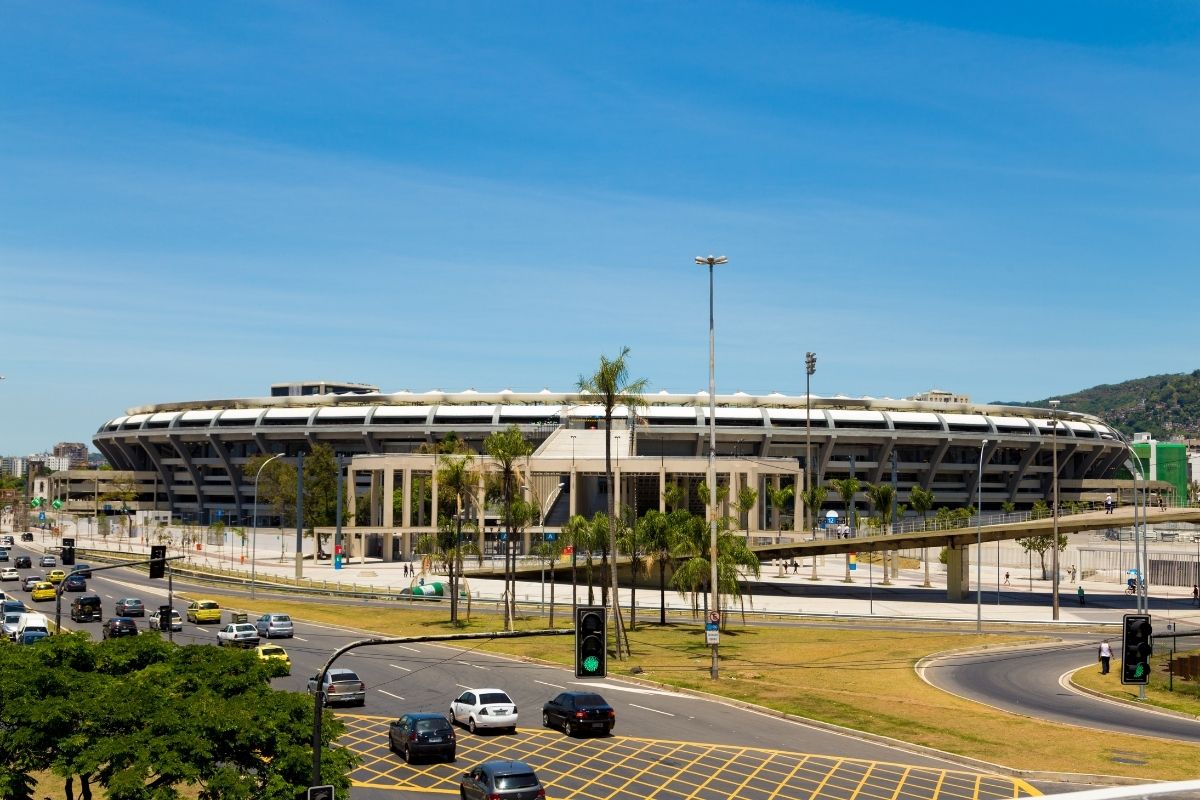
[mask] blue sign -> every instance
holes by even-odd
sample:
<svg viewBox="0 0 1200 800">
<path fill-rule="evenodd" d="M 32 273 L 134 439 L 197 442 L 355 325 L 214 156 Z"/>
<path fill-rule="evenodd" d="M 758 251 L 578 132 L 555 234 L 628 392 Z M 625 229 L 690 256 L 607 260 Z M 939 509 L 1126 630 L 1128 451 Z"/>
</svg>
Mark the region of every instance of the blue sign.
<svg viewBox="0 0 1200 800">
<path fill-rule="evenodd" d="M 507 533 L 500 533 L 499 536 L 500 541 L 507 541 L 508 537 Z M 44 516 L 44 511 L 43 513 L 43 518 Z"/>
<path fill-rule="evenodd" d="M 222 509 L 216 509 L 215 514 L 218 519 L 222 518 L 224 515 L 224 510 Z"/>
<path fill-rule="evenodd" d="M 557 534 L 553 532 L 547 532 L 544 536 L 545 541 L 556 541 L 557 537 Z"/>
<path fill-rule="evenodd" d="M 45 521 L 46 517 L 46 513 L 44 511 L 40 511 L 42 512 L 39 512 L 39 521 Z"/>
<path fill-rule="evenodd" d="M 110 503 L 105 503 L 103 507 L 105 511 L 111 511 L 112 508 Z"/>
<path fill-rule="evenodd" d="M 705 631 L 717 631 L 718 629 L 719 623 L 709 622 L 705 622 Z"/>
<path fill-rule="evenodd" d="M 333 560 L 333 566 L 336 571 L 342 569 L 342 554 L 339 553 L 334 555 Z"/>
</svg>

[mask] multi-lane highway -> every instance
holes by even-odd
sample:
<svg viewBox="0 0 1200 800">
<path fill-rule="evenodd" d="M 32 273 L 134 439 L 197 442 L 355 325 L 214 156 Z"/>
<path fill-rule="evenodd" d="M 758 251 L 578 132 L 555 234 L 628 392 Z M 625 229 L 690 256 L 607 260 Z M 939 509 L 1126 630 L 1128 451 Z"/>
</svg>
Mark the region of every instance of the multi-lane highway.
<svg viewBox="0 0 1200 800">
<path fill-rule="evenodd" d="M 475 648 L 418 643 L 355 650 L 337 663 L 357 671 L 368 687 L 366 707 L 337 710 L 349 728 L 344 743 L 361 755 L 361 765 L 354 775 L 356 798 L 417 798 L 457 792 L 457 779 L 465 767 L 492 758 L 519 758 L 533 764 L 546 784 L 550 797 L 627 798 L 740 798 L 770 800 L 833 797 L 846 800 L 875 797 L 902 799 L 979 800 L 1037 793 L 1024 782 L 996 775 L 982 775 L 953 763 L 706 699 L 614 680 L 577 683 L 571 671 L 490 654 Z M 405 711 L 447 712 L 450 700 L 465 688 L 501 687 L 515 699 L 520 712 L 519 731 L 515 734 L 472 734 L 460 729 L 457 763 L 409 766 L 387 749 L 387 723 Z M 600 692 L 618 710 L 615 736 L 579 740 L 541 727 L 541 704 L 557 692 L 586 686 Z M 292 676 L 275 679 L 276 688 L 299 691 L 335 648 L 365 636 L 348 625 L 369 620 L 369 604 L 348 612 L 346 629 L 297 621 L 294 639 L 279 640 L 293 660 Z M 166 584 L 129 569 L 95 573 L 87 588 L 102 598 L 106 618 L 119 598 L 136 595 L 151 609 L 166 601 Z M 186 624 L 174 637 L 179 644 L 215 643 L 218 626 Z M 256 601 L 246 597 L 247 608 L 259 614 L 271 611 L 271 597 L 260 593 Z M 205 590 L 175 582 L 176 592 L 199 597 Z M 99 623 L 73 625 L 98 637 Z M 15 551 L 40 556 L 40 550 L 17 547 Z M 186 604 L 176 597 L 175 607 L 182 612 Z"/>
</svg>

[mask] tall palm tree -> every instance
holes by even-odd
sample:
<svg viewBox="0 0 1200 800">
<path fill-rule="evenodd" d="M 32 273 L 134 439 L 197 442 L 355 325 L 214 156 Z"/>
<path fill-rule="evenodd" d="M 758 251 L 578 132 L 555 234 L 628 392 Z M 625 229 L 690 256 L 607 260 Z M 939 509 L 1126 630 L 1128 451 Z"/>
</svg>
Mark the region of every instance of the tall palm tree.
<svg viewBox="0 0 1200 800">
<path fill-rule="evenodd" d="M 565 544 L 559 537 L 548 540 L 544 540 L 533 548 L 534 554 L 540 559 L 550 564 L 552 568 L 551 572 L 549 618 L 548 623 L 550 628 L 554 628 L 555 608 L 555 590 L 554 569 L 564 552 Z"/>
<path fill-rule="evenodd" d="M 585 556 L 585 572 L 588 594 L 588 605 L 594 605 L 593 576 L 594 553 L 602 552 L 607 543 L 607 536 L 609 524 L 607 516 L 602 512 L 597 512 L 591 519 L 581 518 L 585 521 L 576 533 L 577 546 L 583 549 Z"/>
<path fill-rule="evenodd" d="M 601 354 L 597 371 L 588 376 L 580 375 L 576 386 L 580 392 L 595 395 L 604 408 L 606 432 L 605 443 L 605 468 L 608 490 L 607 512 L 609 524 L 609 552 L 616 554 L 616 514 L 611 453 L 613 409 L 618 405 L 630 406 L 640 404 L 642 394 L 648 385 L 645 379 L 630 380 L 626 359 L 629 353 L 629 347 L 623 347 L 617 357 L 611 360 Z M 615 556 L 611 564 L 612 611 L 616 641 L 615 655 L 619 661 L 626 657 L 623 645 L 624 634 L 618 598 L 618 572 Z"/>
<path fill-rule="evenodd" d="M 636 630 L 636 589 L 638 576 L 645 571 L 647 556 L 644 544 L 640 537 L 639 520 L 635 518 L 632 507 L 623 504 L 622 509 L 622 517 L 617 541 L 620 552 L 628 556 L 631 574 L 630 609 L 630 630 Z"/>
<path fill-rule="evenodd" d="M 681 561 L 671 580 L 673 586 L 681 594 L 691 593 L 693 600 L 693 610 L 698 609 L 700 596 L 707 605 L 709 583 L 711 574 L 709 530 L 702 517 L 688 514 L 689 520 L 673 533 L 673 555 Z M 731 531 L 728 518 L 723 518 L 718 525 L 717 550 L 717 602 L 719 607 L 725 605 L 728 598 L 742 594 L 741 575 L 743 571 L 758 577 L 760 573 L 760 563 L 744 538 Z"/>
<path fill-rule="evenodd" d="M 586 517 L 577 514 L 570 517 L 562 527 L 560 533 L 562 537 L 564 546 L 572 546 L 572 602 L 573 610 L 577 603 L 577 573 L 578 555 L 586 536 L 586 532 L 589 527 L 589 522 Z"/>
<path fill-rule="evenodd" d="M 735 503 L 735 507 L 738 514 L 738 523 L 740 527 L 743 517 L 747 517 L 745 528 L 748 536 L 749 530 L 749 522 L 748 515 L 758 501 L 758 491 L 748 486 L 744 486 L 739 491 Z"/>
<path fill-rule="evenodd" d="M 458 600 L 460 591 L 458 576 L 462 574 L 465 559 L 469 556 L 474 557 L 478 564 L 482 564 L 482 554 L 474 537 L 462 538 L 463 526 L 461 519 L 453 520 L 443 517 L 439 525 L 438 532 L 431 534 L 423 534 L 416 540 L 415 549 L 417 553 L 446 563 L 448 567 L 451 599 L 451 623 L 457 625 Z M 475 531 L 474 524 L 467 524 L 467 529 L 471 532 Z M 468 599 L 468 618 L 470 612 Z"/>
<path fill-rule="evenodd" d="M 846 511 L 848 524 L 853 531 L 855 525 L 853 505 L 855 496 L 859 490 L 860 484 L 857 478 L 852 477 L 832 481 L 835 489 L 842 498 Z M 847 554 L 844 581 L 848 583 L 852 582 L 850 570 L 850 554 Z"/>
<path fill-rule="evenodd" d="M 776 533 L 775 541 L 777 545 L 781 541 L 782 517 L 784 509 L 791 505 L 795 496 L 795 488 L 792 484 L 779 488 L 767 487 L 768 500 L 774 511 L 774 518 Z"/>
<path fill-rule="evenodd" d="M 827 487 L 818 484 L 814 484 L 801 491 L 802 500 L 809 512 L 808 517 L 810 519 L 815 520 L 828 495 L 828 491 Z M 815 526 L 812 533 L 815 539 Z"/>
<path fill-rule="evenodd" d="M 922 530 L 927 529 L 927 515 L 934 505 L 935 499 L 934 493 L 920 486 L 912 486 L 909 498 L 912 509 L 922 517 Z M 924 587 L 930 587 L 930 566 L 928 548 L 922 548 L 922 559 L 924 563 Z"/>
<path fill-rule="evenodd" d="M 672 559 L 672 531 L 671 520 L 682 512 L 676 511 L 666 514 L 652 509 L 637 522 L 638 531 L 637 535 L 641 548 L 645 554 L 647 571 L 653 567 L 657 567 L 659 575 L 660 603 L 660 625 L 666 625 L 665 604 L 666 570 Z"/>
<path fill-rule="evenodd" d="M 874 509 L 879 520 L 880 532 L 886 536 L 892 518 L 893 510 L 893 503 L 896 494 L 895 489 L 891 484 L 883 483 L 867 484 L 863 487 Z M 883 564 L 885 585 L 890 583 L 890 572 L 889 563 L 892 556 L 889 551 L 885 549 Z"/>
<path fill-rule="evenodd" d="M 505 609 L 504 618 L 505 630 L 513 630 L 515 615 L 515 550 L 513 546 L 518 531 L 528 524 L 526 504 L 515 496 L 516 484 L 516 465 L 519 460 L 526 457 L 532 452 L 532 448 L 514 424 L 504 430 L 491 433 L 484 442 L 484 449 L 500 469 L 500 490 L 503 504 L 502 513 L 502 522 L 505 528 L 508 543 L 505 556 Z"/>
<path fill-rule="evenodd" d="M 454 521 L 455 529 L 452 549 L 456 554 L 462 551 L 462 536 L 464 517 L 471 502 L 477 500 L 475 492 L 478 485 L 479 477 L 473 466 L 473 459 L 471 455 L 444 455 L 439 458 L 438 478 L 440 492 L 444 492 L 452 497 L 455 507 Z M 457 558 L 446 559 L 449 566 L 449 580 L 451 592 L 451 624 L 456 625 L 458 621 L 458 584 L 462 566 L 456 563 Z"/>
<path fill-rule="evenodd" d="M 683 508 L 686 501 L 686 494 L 682 486 L 677 483 L 670 483 L 665 486 L 663 494 L 664 502 L 668 512 L 677 510 Z"/>
</svg>

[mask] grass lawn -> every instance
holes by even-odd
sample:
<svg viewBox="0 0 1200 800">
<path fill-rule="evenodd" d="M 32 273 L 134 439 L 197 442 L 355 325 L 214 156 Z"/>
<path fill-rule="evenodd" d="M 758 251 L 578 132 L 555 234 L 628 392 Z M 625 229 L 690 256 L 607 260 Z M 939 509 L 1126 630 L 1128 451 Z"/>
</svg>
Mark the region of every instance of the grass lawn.
<svg viewBox="0 0 1200 800">
<path fill-rule="evenodd" d="M 1156 654 L 1151 662 L 1152 666 L 1150 681 L 1146 688 L 1146 703 L 1174 711 L 1200 717 L 1200 680 L 1183 680 L 1176 676 L 1173 682 L 1173 692 L 1167 670 L 1168 658 L 1166 654 Z M 1114 658 L 1108 675 L 1100 675 L 1098 665 L 1080 669 L 1072 675 L 1072 681 L 1080 686 L 1124 700 L 1138 700 L 1139 686 L 1120 684 L 1121 662 Z M 1119 640 L 1113 646 L 1114 651 L 1119 650 Z M 1196 654 L 1196 650 L 1176 655 Z"/>
<path fill-rule="evenodd" d="M 1026 640 L 1026 636 L 945 632 L 931 633 L 826 628 L 814 623 L 792 626 L 729 627 L 721 637 L 721 680 L 714 685 L 709 679 L 710 653 L 698 622 L 665 626 L 641 626 L 629 636 L 633 657 L 623 662 L 608 660 L 611 675 L 629 675 L 636 669 L 638 678 L 717 694 L 788 713 L 866 731 L 1020 769 L 1121 775 L 1149 779 L 1195 779 L 1200 761 L 1200 747 L 1048 723 L 1004 713 L 944 693 L 925 684 L 913 671 L 916 660 L 936 652 Z M 341 607 L 301 601 L 272 601 L 254 609 L 255 613 L 280 612 L 314 622 L 360 627 L 386 636 L 425 635 L 452 632 L 446 606 L 415 610 L 374 606 Z M 573 661 L 573 639 L 564 637 L 494 641 L 482 646 L 487 649 L 567 665 Z M 498 617 L 477 614 L 458 631 L 473 632 L 497 629 Z M 227 608 L 244 609 L 247 599 L 204 594 Z M 531 629 L 544 625 L 539 619 L 521 620 L 517 627 Z M 559 626 L 570 624 L 565 615 L 557 620 Z"/>
</svg>

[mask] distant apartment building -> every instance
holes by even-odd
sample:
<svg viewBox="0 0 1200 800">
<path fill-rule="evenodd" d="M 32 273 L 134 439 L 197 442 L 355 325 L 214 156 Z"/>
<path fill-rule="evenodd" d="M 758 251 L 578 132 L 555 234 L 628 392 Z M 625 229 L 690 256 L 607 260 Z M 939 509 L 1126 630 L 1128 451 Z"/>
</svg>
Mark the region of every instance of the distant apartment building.
<svg viewBox="0 0 1200 800">
<path fill-rule="evenodd" d="M 32 454 L 26 458 L 27 468 L 31 471 L 43 468 L 51 472 L 66 470 L 70 468 L 70 457 L 54 455 L 49 453 L 43 453 L 39 454 Z"/>
<path fill-rule="evenodd" d="M 0 458 L 0 474 L 15 477 L 23 477 L 26 473 L 28 466 L 26 458 L 14 456 Z"/>
<path fill-rule="evenodd" d="M 88 466 L 89 451 L 86 443 L 74 442 L 59 442 L 53 446 L 53 455 L 57 457 L 68 459 L 69 469 L 82 469 Z"/>
<path fill-rule="evenodd" d="M 949 404 L 970 404 L 970 396 L 957 394 L 948 391 L 937 389 L 933 389 L 906 399 L 922 402 Z"/>
</svg>

